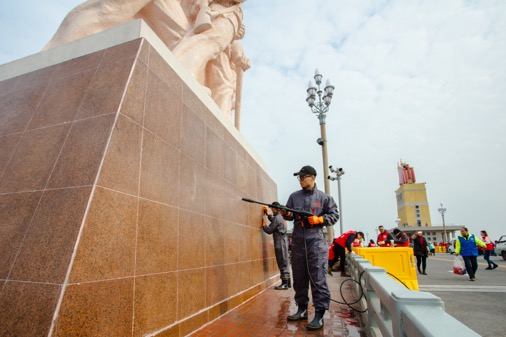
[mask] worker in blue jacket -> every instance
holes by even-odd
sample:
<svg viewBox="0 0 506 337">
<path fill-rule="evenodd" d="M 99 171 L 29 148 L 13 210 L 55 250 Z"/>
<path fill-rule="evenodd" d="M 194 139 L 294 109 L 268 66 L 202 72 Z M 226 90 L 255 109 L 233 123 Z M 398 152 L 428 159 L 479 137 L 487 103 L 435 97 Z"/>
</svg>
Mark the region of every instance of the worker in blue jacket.
<svg viewBox="0 0 506 337">
<path fill-rule="evenodd" d="M 477 260 L 478 252 L 477 246 L 486 247 L 486 244 L 481 241 L 480 239 L 476 238 L 474 234 L 470 234 L 465 226 L 460 229 L 461 235 L 458 236 L 456 241 L 455 256 L 461 255 L 463 257 L 468 275 L 469 275 L 470 281 L 475 281 L 475 276 L 478 266 Z"/>
</svg>

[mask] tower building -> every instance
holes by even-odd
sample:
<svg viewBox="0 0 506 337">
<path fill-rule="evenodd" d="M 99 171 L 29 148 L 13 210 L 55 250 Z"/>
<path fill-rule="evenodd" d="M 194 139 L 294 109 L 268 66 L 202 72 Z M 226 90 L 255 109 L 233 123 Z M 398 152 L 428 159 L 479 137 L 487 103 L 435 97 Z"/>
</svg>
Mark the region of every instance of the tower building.
<svg viewBox="0 0 506 337">
<path fill-rule="evenodd" d="M 419 227 L 432 226 L 430 216 L 430 212 L 427 197 L 425 183 L 417 183 L 413 167 L 401 160 L 398 165 L 399 184 L 399 188 L 395 191 L 397 203 L 397 210 L 399 221 L 399 227 Z"/>
</svg>

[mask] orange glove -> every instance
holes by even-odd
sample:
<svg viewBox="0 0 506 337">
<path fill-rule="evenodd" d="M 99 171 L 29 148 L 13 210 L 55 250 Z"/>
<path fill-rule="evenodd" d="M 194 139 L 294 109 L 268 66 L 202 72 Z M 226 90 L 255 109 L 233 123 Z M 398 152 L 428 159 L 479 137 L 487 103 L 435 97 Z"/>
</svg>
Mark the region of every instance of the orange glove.
<svg viewBox="0 0 506 337">
<path fill-rule="evenodd" d="M 263 213 L 267 215 L 268 215 L 269 208 L 266 206 L 262 206 Z"/>
<path fill-rule="evenodd" d="M 312 226 L 325 223 L 324 222 L 324 218 L 321 216 L 310 216 L 312 217 L 308 217 L 308 221 L 310 224 Z"/>
</svg>

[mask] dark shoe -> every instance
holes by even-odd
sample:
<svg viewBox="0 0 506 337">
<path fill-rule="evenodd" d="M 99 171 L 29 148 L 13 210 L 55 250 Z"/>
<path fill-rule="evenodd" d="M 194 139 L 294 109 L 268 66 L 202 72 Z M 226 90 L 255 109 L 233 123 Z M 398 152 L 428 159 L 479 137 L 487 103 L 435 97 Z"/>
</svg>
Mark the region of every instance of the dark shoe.
<svg viewBox="0 0 506 337">
<path fill-rule="evenodd" d="M 427 273 L 425 271 L 421 274 L 426 275 L 427 275 Z"/>
<path fill-rule="evenodd" d="M 340 276 L 343 277 L 350 277 L 350 275 L 345 272 L 341 272 Z"/>
<path fill-rule="evenodd" d="M 308 319 L 308 314 L 307 307 L 299 306 L 298 309 L 298 311 L 294 314 L 288 316 L 287 319 L 287 320 L 291 321 L 306 320 Z"/>
<path fill-rule="evenodd" d="M 498 265 L 497 264 L 493 266 L 495 267 L 491 268 L 494 269 L 498 268 Z"/>
<path fill-rule="evenodd" d="M 286 282 L 287 280 L 287 284 L 288 288 L 291 288 L 292 287 L 291 283 L 291 279 L 287 279 Z"/>
<path fill-rule="evenodd" d="M 283 283 L 279 285 L 274 287 L 275 290 L 288 290 L 288 286 L 284 281 Z"/>
<path fill-rule="evenodd" d="M 423 273 L 418 269 L 418 273 L 421 274 Z"/>
<path fill-rule="evenodd" d="M 328 267 L 327 271 L 328 275 L 333 276 L 331 267 Z"/>
<path fill-rule="evenodd" d="M 314 319 L 306 326 L 306 329 L 310 331 L 318 330 L 322 328 L 324 324 L 323 318 L 325 311 L 326 310 L 316 310 Z"/>
<path fill-rule="evenodd" d="M 475 281 L 475 278 L 470 278 L 470 281 Z"/>
<path fill-rule="evenodd" d="M 492 270 L 493 268 L 489 266 L 490 267 L 485 268 L 485 270 Z"/>
</svg>

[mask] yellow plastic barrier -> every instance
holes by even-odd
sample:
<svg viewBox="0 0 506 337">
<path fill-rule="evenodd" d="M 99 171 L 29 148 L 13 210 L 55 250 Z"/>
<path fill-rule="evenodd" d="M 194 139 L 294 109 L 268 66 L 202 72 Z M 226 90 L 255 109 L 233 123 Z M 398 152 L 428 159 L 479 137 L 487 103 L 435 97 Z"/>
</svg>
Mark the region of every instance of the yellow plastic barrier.
<svg viewBox="0 0 506 337">
<path fill-rule="evenodd" d="M 446 253 L 446 247 L 444 246 L 435 246 L 435 252 L 438 253 Z"/>
<path fill-rule="evenodd" d="M 352 250 L 357 254 L 368 260 L 372 265 L 383 268 L 390 274 L 394 275 L 411 290 L 418 290 L 418 284 L 414 256 L 413 249 L 409 247 L 362 247 L 364 248 L 356 247 Z"/>
</svg>

